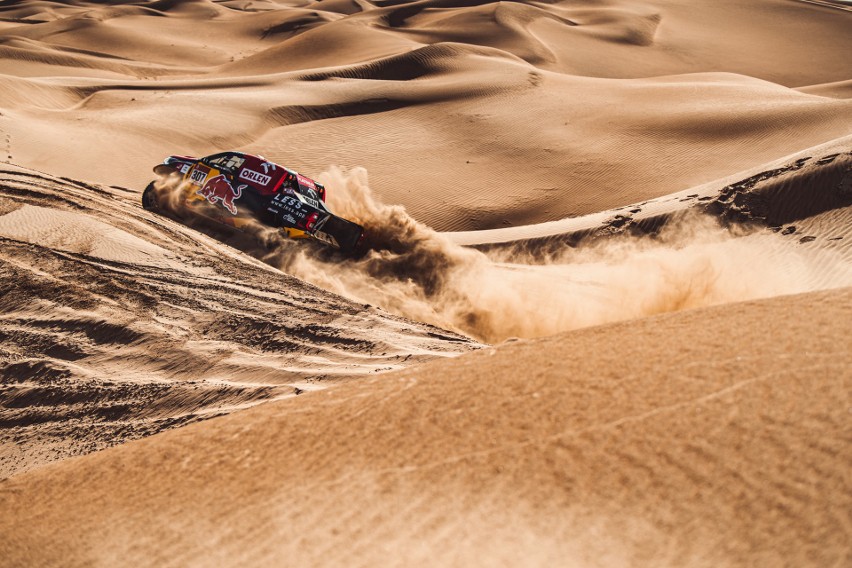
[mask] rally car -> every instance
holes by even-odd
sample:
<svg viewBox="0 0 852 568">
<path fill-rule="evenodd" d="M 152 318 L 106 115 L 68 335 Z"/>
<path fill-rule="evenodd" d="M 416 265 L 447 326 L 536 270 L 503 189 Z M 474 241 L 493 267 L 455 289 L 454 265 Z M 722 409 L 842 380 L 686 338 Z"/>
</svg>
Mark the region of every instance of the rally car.
<svg viewBox="0 0 852 568">
<path fill-rule="evenodd" d="M 181 216 L 199 217 L 239 230 L 254 226 L 254 221 L 280 230 L 282 234 L 290 238 L 311 238 L 346 252 L 354 252 L 364 239 L 364 227 L 332 214 L 325 203 L 326 189 L 322 184 L 262 157 L 230 151 L 199 158 L 184 156 L 170 156 L 153 168 L 159 176 L 171 176 L 169 184 L 178 188 L 178 203 L 173 199 L 165 199 L 159 196 L 156 182 L 151 182 L 143 192 L 142 204 L 145 209 L 157 211 L 166 209 Z"/>
</svg>

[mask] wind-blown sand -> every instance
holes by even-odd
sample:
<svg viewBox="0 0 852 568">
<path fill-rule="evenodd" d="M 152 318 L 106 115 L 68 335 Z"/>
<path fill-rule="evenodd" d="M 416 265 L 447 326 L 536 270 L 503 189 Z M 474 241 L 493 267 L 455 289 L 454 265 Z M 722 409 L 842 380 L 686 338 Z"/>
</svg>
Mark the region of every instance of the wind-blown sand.
<svg viewBox="0 0 852 568">
<path fill-rule="evenodd" d="M 16 1 L 0 6 L 0 311 L 0 565 L 309 565 L 828 566 L 852 563 L 850 311 L 852 304 L 852 93 L 852 15 L 846 2 L 782 0 L 690 4 L 668 1 L 319 0 L 315 2 L 160 0 L 125 3 Z M 285 241 L 262 226 L 240 239 L 144 211 L 139 200 L 154 165 L 170 154 L 207 155 L 227 148 L 258 153 L 325 182 L 332 210 L 367 227 L 369 251 L 352 259 L 315 245 Z"/>
</svg>

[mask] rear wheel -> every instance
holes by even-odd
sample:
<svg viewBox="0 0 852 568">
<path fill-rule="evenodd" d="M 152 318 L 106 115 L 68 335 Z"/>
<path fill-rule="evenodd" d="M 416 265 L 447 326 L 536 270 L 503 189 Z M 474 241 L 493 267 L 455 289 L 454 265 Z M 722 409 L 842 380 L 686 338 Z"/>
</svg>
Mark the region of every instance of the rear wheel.
<svg viewBox="0 0 852 568">
<path fill-rule="evenodd" d="M 160 210 L 155 183 L 153 181 L 144 189 L 142 196 L 142 205 L 144 209 L 156 212 Z"/>
</svg>

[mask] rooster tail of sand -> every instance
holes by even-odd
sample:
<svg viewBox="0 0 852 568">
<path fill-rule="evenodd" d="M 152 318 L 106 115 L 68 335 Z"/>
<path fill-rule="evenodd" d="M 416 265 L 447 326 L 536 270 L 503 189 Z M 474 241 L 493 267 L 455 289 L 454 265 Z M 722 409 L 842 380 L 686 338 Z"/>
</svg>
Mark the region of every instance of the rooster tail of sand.
<svg viewBox="0 0 852 568">
<path fill-rule="evenodd" d="M 788 244 L 769 231 L 736 226 L 724 228 L 713 218 L 694 211 L 681 212 L 652 237 L 621 236 L 577 248 L 566 246 L 544 257 L 528 248 L 488 253 L 460 246 L 413 218 L 401 206 L 381 204 L 370 189 L 365 168 L 346 170 L 334 167 L 318 177 L 329 189 L 329 207 L 337 214 L 362 224 L 368 235 L 368 251 L 361 258 L 348 258 L 332 251 L 289 241 L 259 223 L 254 230 L 266 248 L 252 253 L 288 273 L 346 297 L 377 306 L 399 315 L 454 330 L 487 342 L 498 342 L 513 337 L 534 338 L 577 328 L 679 310 L 852 284 L 852 267 L 840 259 L 828 278 L 810 257 L 791 251 Z"/>
</svg>

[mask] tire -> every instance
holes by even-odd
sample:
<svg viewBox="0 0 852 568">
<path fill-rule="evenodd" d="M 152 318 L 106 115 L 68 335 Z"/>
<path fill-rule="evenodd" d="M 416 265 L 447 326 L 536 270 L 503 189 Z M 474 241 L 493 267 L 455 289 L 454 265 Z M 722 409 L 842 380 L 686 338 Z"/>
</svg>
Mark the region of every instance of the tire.
<svg viewBox="0 0 852 568">
<path fill-rule="evenodd" d="M 144 190 L 142 196 L 142 204 L 143 208 L 149 211 L 157 212 L 161 211 L 157 197 L 157 194 L 155 186 L 155 182 L 152 181 Z"/>
</svg>

